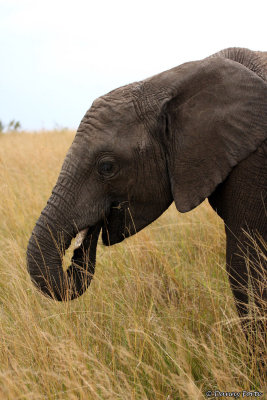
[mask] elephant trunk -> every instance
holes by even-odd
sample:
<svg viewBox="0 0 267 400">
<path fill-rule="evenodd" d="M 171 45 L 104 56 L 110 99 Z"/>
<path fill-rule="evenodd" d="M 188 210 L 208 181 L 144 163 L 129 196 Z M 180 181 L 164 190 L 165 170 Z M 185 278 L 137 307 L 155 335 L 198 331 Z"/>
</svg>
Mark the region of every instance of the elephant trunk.
<svg viewBox="0 0 267 400">
<path fill-rule="evenodd" d="M 54 218 L 55 213 L 51 212 L 51 201 L 43 211 L 35 226 L 28 244 L 27 253 L 27 266 L 32 280 L 35 284 L 42 292 L 50 297 L 60 301 L 72 300 L 82 295 L 90 283 L 94 272 L 96 256 L 96 250 L 98 238 L 101 227 L 101 222 L 89 228 L 85 237 L 80 247 L 75 250 L 69 268 L 65 272 L 62 267 L 62 263 L 65 250 L 69 247 L 71 240 L 75 235 L 75 229 L 67 222 L 63 223 Z"/>
</svg>

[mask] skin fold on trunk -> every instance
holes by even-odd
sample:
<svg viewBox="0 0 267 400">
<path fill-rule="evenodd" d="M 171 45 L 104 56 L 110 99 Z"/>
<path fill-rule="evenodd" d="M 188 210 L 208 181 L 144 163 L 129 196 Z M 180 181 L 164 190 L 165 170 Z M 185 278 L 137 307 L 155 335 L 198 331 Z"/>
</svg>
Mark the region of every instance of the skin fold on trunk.
<svg viewBox="0 0 267 400">
<path fill-rule="evenodd" d="M 27 266 L 32 280 L 37 287 L 45 294 L 54 299 L 61 301 L 71 300 L 81 296 L 90 284 L 95 268 L 97 242 L 101 227 L 101 222 L 94 226 L 83 232 L 84 238 L 80 246 L 75 248 L 71 262 L 71 264 L 65 272 L 62 267 L 62 262 L 65 251 L 69 247 L 71 240 L 75 235 L 68 232 L 74 232 L 70 226 L 69 229 L 55 229 L 55 224 L 48 223 L 44 215 L 41 215 L 35 227 L 29 242 L 27 250 Z"/>
</svg>

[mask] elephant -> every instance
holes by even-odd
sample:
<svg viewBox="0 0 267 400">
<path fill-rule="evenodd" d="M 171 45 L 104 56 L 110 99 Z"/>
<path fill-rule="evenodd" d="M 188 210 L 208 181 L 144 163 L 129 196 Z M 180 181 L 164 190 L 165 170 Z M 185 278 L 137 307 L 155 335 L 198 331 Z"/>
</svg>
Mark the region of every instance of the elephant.
<svg viewBox="0 0 267 400">
<path fill-rule="evenodd" d="M 143 80 L 120 87 L 96 99 L 83 118 L 65 158 L 59 177 L 30 237 L 27 250 L 27 267 L 32 280 L 40 291 L 56 300 L 72 300 L 83 294 L 90 283 L 95 269 L 97 243 L 101 229 L 103 245 L 113 245 L 138 232 L 158 218 L 174 202 L 177 210 L 183 213 L 192 210 L 207 198 L 211 206 L 224 221 L 226 234 L 226 267 L 240 319 L 245 319 L 248 313 L 249 295 L 248 290 L 252 285 L 259 312 L 264 314 L 264 302 L 266 298 L 266 284 L 262 291 L 261 283 L 266 277 L 266 238 L 267 138 L 267 52 L 254 51 L 242 48 L 228 48 L 202 60 L 189 62 Z M 62 256 L 74 237 L 82 232 L 81 244 L 74 251 L 71 264 L 65 272 L 62 266 Z M 250 232 L 262 254 L 250 244 L 246 232 Z M 261 278 L 253 260 L 260 259 L 263 271 Z"/>
</svg>

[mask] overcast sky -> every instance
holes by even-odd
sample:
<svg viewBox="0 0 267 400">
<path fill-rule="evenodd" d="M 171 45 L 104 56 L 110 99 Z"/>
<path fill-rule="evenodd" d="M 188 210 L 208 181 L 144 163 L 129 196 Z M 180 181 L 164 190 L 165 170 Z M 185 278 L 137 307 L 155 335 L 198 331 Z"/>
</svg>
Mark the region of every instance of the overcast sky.
<svg viewBox="0 0 267 400">
<path fill-rule="evenodd" d="M 64 127 L 77 128 L 80 120 L 95 98 L 119 86 L 142 79 L 185 62 L 203 58 L 226 47 L 246 47 L 256 50 L 267 51 L 267 0 L 261 0 L 216 0 L 175 0 L 108 0 L 70 0 L 0 0 L 0 120 L 6 124 L 13 118 L 20 121 L 23 128 L 33 130 L 45 128 Z"/>
</svg>

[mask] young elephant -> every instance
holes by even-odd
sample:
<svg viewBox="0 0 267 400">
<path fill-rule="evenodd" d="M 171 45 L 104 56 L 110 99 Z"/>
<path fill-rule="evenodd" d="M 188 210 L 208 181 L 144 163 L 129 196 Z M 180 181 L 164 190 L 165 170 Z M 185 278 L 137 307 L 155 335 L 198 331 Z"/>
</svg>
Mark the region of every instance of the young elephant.
<svg viewBox="0 0 267 400">
<path fill-rule="evenodd" d="M 58 300 L 74 299 L 83 293 L 90 282 L 94 271 L 97 241 L 101 228 L 104 245 L 112 245 L 141 230 L 161 215 L 173 201 L 180 212 L 186 212 L 198 206 L 206 197 L 225 223 L 227 240 L 227 267 L 239 314 L 244 317 L 247 313 L 248 295 L 246 289 L 252 285 L 258 306 L 266 299 L 266 287 L 262 290 L 260 286 L 262 279 L 255 268 L 253 261 L 261 261 L 266 279 L 266 263 L 249 242 L 246 232 L 250 233 L 264 254 L 263 240 L 266 240 L 266 193 L 267 165 L 266 161 L 267 141 L 267 53 L 233 48 L 222 51 L 204 60 L 187 63 L 142 81 L 119 88 L 97 99 L 86 113 L 81 122 L 74 140 L 67 154 L 57 182 L 29 240 L 27 255 L 28 269 L 33 281 L 42 292 Z M 76 234 L 82 231 L 86 232 L 83 242 L 74 252 L 71 265 L 65 273 L 62 268 L 62 255 Z"/>
</svg>

